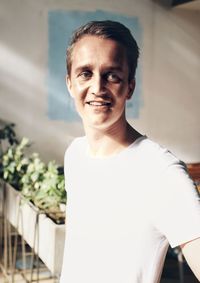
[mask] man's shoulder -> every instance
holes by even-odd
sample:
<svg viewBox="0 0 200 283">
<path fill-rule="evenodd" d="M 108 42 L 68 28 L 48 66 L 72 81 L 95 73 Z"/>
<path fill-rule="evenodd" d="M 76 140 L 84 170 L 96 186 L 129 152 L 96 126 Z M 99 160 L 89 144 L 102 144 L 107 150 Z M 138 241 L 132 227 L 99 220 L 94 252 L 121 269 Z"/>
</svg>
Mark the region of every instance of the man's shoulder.
<svg viewBox="0 0 200 283">
<path fill-rule="evenodd" d="M 74 138 L 70 145 L 68 146 L 72 148 L 74 147 L 85 146 L 87 142 L 86 140 L 86 136 L 82 136 Z"/>
<path fill-rule="evenodd" d="M 141 149 L 140 147 L 141 152 L 144 156 L 148 163 L 153 164 L 151 165 L 155 164 L 155 166 L 161 168 L 159 169 L 163 169 L 172 165 L 179 164 L 183 164 L 183 162 L 177 158 L 175 154 L 171 152 L 168 148 L 156 142 L 149 138 L 146 138 L 141 144 Z"/>
<path fill-rule="evenodd" d="M 67 148 L 65 152 L 65 159 L 69 157 L 72 153 L 74 156 L 74 153 L 79 154 L 79 153 L 84 151 L 86 149 L 87 145 L 87 141 L 85 136 L 80 136 L 82 137 L 78 137 L 74 138 Z"/>
</svg>

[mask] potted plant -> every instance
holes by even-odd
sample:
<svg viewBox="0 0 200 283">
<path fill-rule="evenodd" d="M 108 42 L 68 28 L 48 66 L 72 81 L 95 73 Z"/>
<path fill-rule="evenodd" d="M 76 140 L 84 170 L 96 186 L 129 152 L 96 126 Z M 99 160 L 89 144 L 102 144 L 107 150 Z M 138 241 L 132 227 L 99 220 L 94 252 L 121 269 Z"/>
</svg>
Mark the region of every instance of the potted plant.
<svg viewBox="0 0 200 283">
<path fill-rule="evenodd" d="M 54 161 L 50 161 L 47 166 L 41 161 L 37 153 L 34 153 L 30 158 L 28 166 L 25 173 L 21 179 L 20 183 L 22 187 L 22 193 L 24 197 L 34 203 L 38 208 L 42 210 L 48 215 L 57 223 L 64 223 L 65 213 L 66 194 L 64 180 L 64 176 L 62 168 L 57 165 Z"/>
<path fill-rule="evenodd" d="M 14 129 L 15 125 L 14 123 L 9 123 L 1 119 L 0 120 L 0 178 L 2 178 L 3 170 L 2 157 L 4 153 L 5 150 L 6 152 L 6 148 L 11 145 L 18 144 L 18 140 Z M 3 190 L 0 190 L 0 215 L 2 215 L 3 210 L 2 205 L 3 207 Z M 0 182 L 0 188 L 4 187 L 3 186 L 1 179 Z"/>
<path fill-rule="evenodd" d="M 23 138 L 19 144 L 10 146 L 2 158 L 3 172 L 3 179 L 7 182 L 6 187 L 5 209 L 7 219 L 19 232 L 30 246 L 31 246 L 54 275 L 59 275 L 61 271 L 62 258 L 63 254 L 65 234 L 65 224 L 64 226 L 65 212 L 66 194 L 64 186 L 64 177 L 63 172 L 54 161 L 50 161 L 47 165 L 41 161 L 38 154 L 34 153 L 28 158 L 25 153 L 26 149 L 30 144 L 27 138 Z"/>
</svg>

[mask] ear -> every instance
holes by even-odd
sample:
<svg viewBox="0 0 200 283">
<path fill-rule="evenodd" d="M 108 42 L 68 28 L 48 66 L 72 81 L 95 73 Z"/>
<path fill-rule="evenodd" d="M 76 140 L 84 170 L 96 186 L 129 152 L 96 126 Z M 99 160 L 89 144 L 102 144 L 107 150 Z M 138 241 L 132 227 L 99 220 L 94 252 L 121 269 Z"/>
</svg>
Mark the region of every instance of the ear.
<svg viewBox="0 0 200 283">
<path fill-rule="evenodd" d="M 73 97 L 72 90 L 72 85 L 71 80 L 69 76 L 70 75 L 66 75 L 66 85 L 71 97 Z"/>
<path fill-rule="evenodd" d="M 135 79 L 131 79 L 131 81 L 129 83 L 129 90 L 127 95 L 127 99 L 131 99 L 132 96 L 135 88 Z"/>
</svg>

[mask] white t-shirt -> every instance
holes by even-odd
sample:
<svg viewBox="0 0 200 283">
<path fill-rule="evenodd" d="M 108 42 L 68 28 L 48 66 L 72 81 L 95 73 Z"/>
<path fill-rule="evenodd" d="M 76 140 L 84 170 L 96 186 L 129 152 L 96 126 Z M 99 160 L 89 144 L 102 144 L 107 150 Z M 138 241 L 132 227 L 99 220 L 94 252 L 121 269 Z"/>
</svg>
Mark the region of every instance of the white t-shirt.
<svg viewBox="0 0 200 283">
<path fill-rule="evenodd" d="M 155 283 L 159 282 L 166 254 L 169 244 L 173 247 L 194 239 L 200 237 L 200 208 L 198 196 L 193 183 L 185 171 L 184 164 L 179 161 L 167 150 L 143 136 L 128 147 L 116 155 L 104 158 L 94 158 L 89 155 L 86 137 L 76 138 L 65 153 L 65 173 L 67 194 L 66 237 L 63 265 L 60 283 Z"/>
</svg>

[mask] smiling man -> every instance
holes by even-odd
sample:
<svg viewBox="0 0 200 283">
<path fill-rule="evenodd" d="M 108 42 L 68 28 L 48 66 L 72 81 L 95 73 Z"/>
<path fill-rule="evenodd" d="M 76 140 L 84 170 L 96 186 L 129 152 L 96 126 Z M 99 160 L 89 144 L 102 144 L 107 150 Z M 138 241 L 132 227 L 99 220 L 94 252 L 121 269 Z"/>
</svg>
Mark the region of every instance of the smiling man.
<svg viewBox="0 0 200 283">
<path fill-rule="evenodd" d="M 67 205 L 66 228 L 66 238 L 62 272 L 60 283 L 155 283 L 159 282 L 168 246 L 181 246 L 189 264 L 198 278 L 200 278 L 200 263 L 199 259 L 200 245 L 200 209 L 198 196 L 183 164 L 167 150 L 139 133 L 127 122 L 125 112 L 126 101 L 132 97 L 135 85 L 135 73 L 139 53 L 137 44 L 130 32 L 125 26 L 117 22 L 109 21 L 94 21 L 80 27 L 74 34 L 67 52 L 67 84 L 69 91 L 75 102 L 77 111 L 82 119 L 86 136 L 75 139 L 66 151 L 65 158 L 65 174 L 68 198 Z"/>
</svg>

